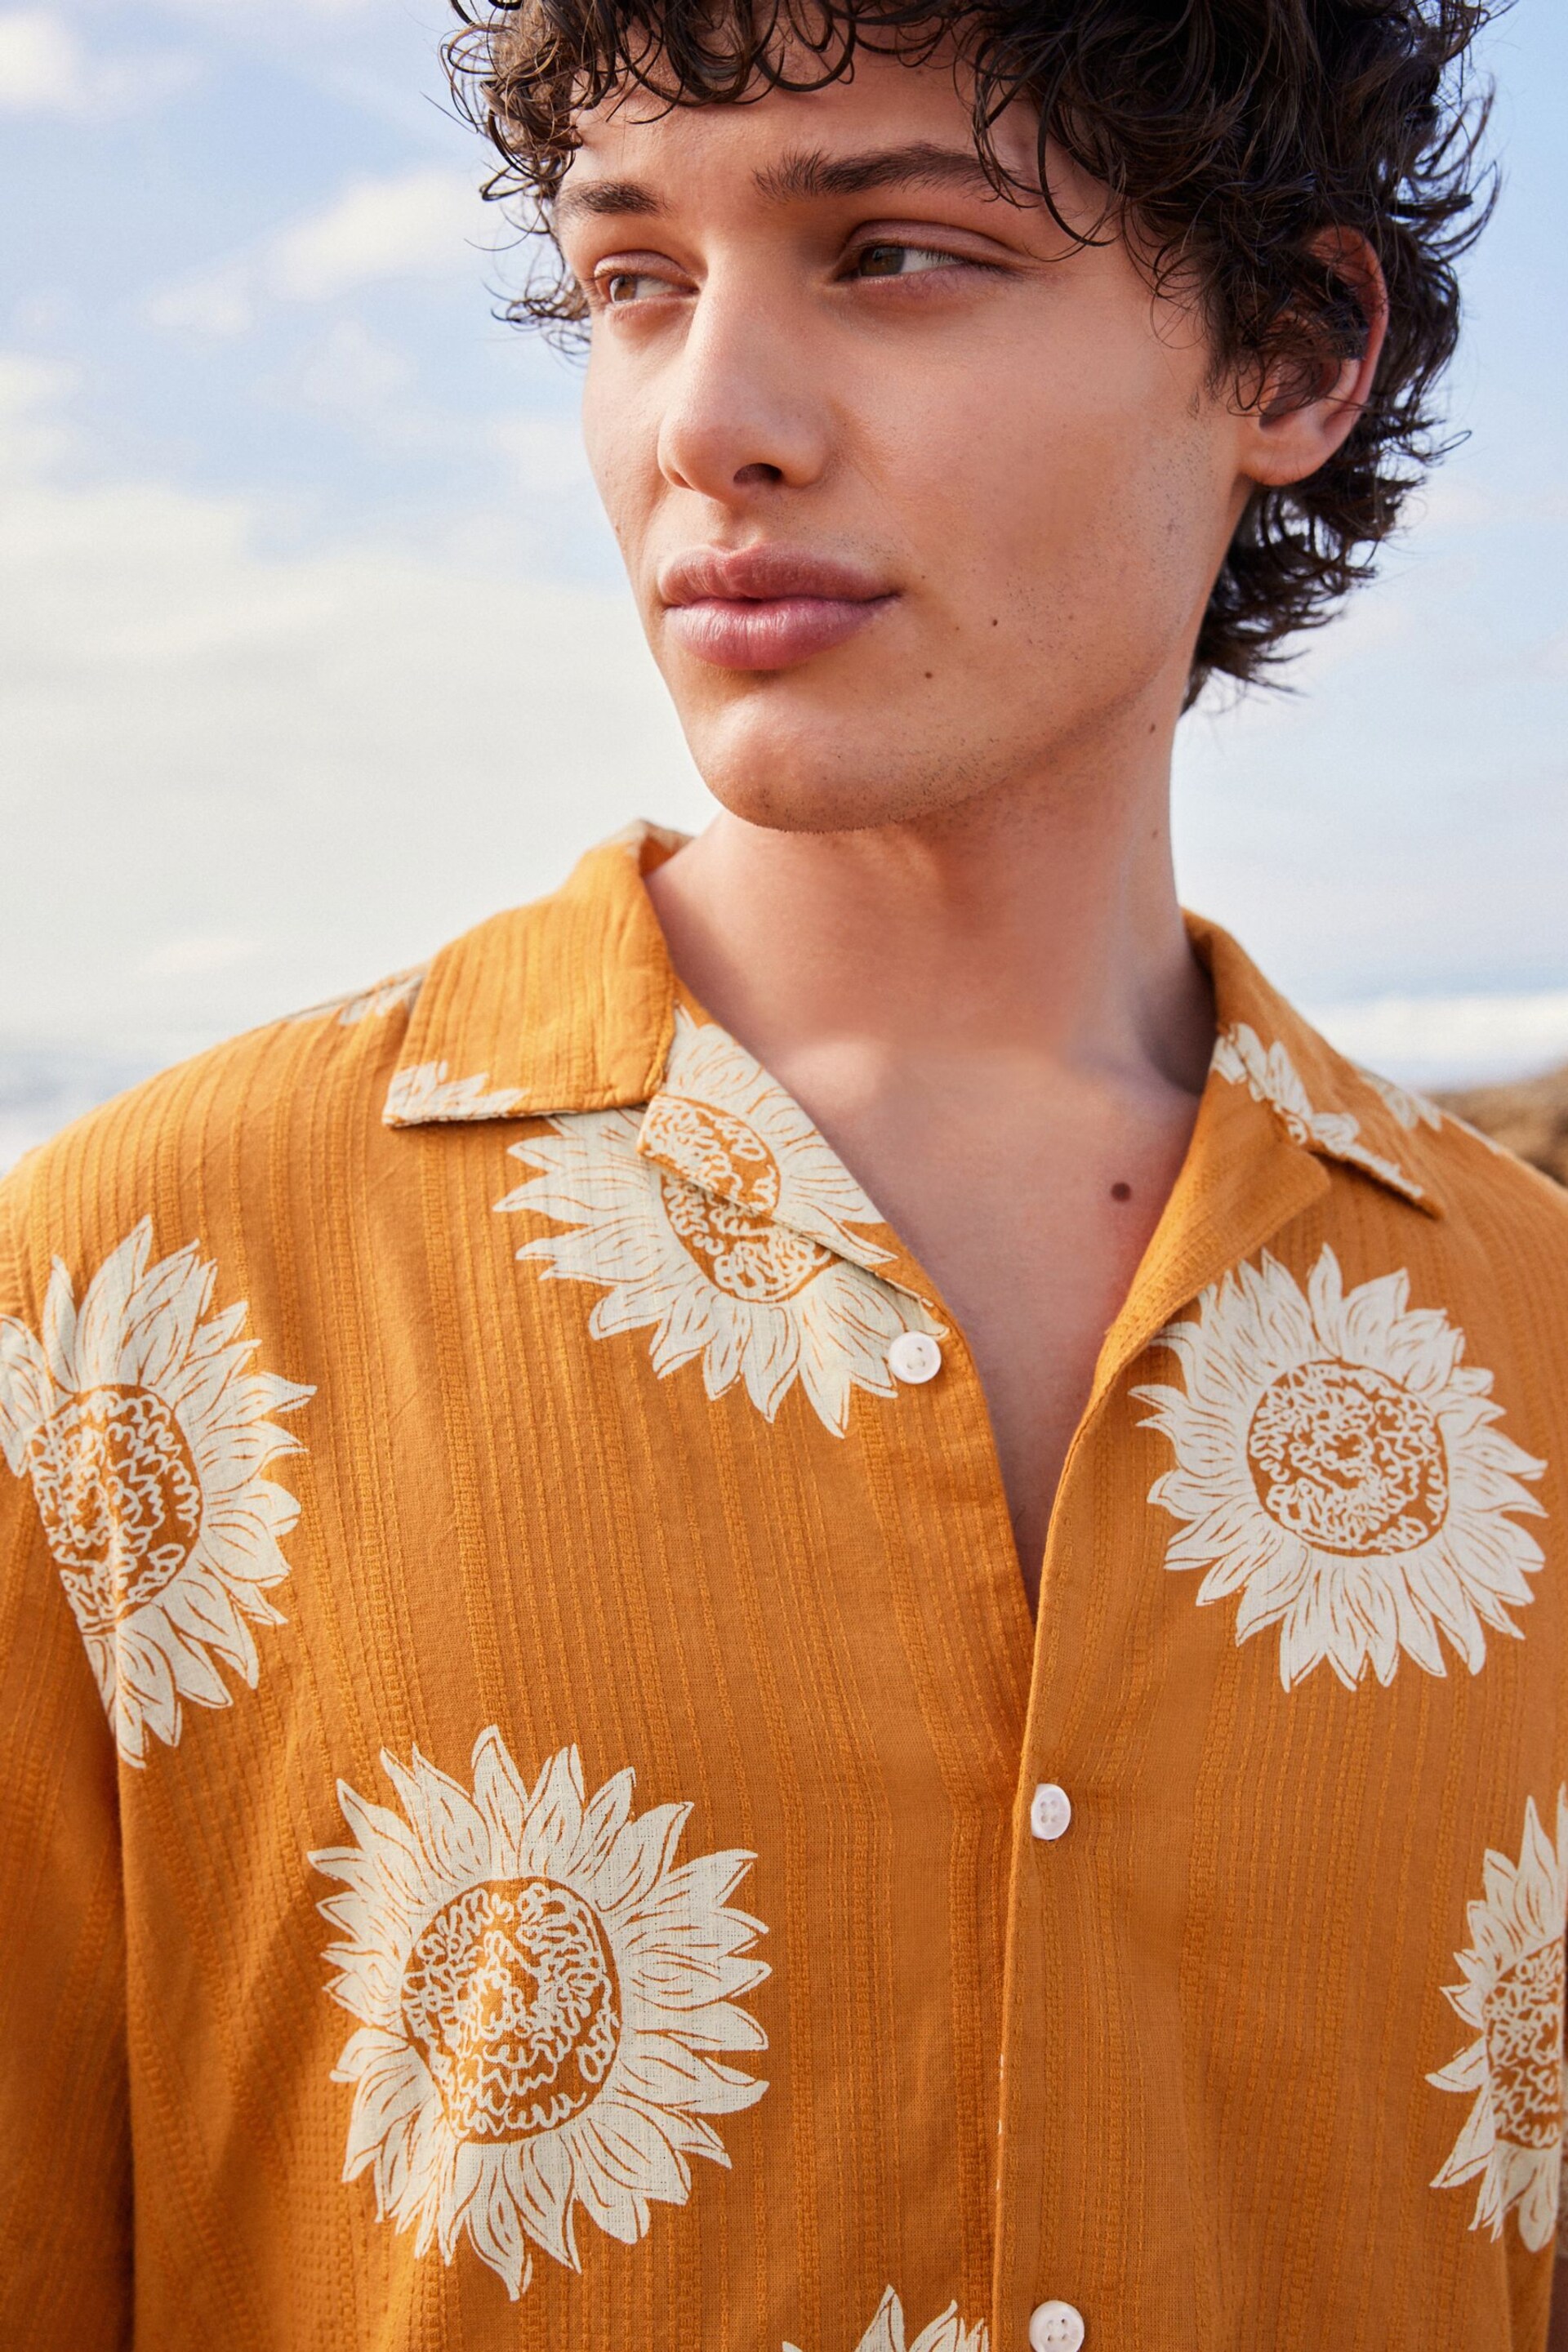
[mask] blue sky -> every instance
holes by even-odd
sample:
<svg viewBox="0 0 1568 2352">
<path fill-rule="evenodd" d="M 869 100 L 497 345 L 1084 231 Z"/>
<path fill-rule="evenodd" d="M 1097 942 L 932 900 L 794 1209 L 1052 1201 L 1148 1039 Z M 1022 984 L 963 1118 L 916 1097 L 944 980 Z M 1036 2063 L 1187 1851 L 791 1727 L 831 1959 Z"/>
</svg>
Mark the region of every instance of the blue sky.
<svg viewBox="0 0 1568 2352">
<path fill-rule="evenodd" d="M 707 805 L 650 669 L 577 448 L 574 370 L 491 317 L 492 289 L 516 266 L 476 193 L 483 152 L 443 102 L 436 0 L 276 0 L 251 11 L 209 0 L 0 7 L 0 803 L 11 850 L 0 879 L 0 1150 L 113 1077 L 414 960 L 481 914 L 550 886 L 577 848 L 637 813 L 694 824 Z M 1568 521 L 1563 421 L 1568 158 L 1561 134 L 1568 16 L 1553 0 L 1524 0 L 1489 41 L 1507 184 L 1500 216 L 1468 274 L 1473 328 L 1451 404 L 1468 437 L 1374 588 L 1300 666 L 1297 694 L 1189 720 L 1179 753 L 1178 835 L 1184 896 L 1236 928 L 1270 970 L 1357 1050 L 1418 1078 L 1540 1065 L 1568 1055 L 1568 603 L 1560 552 Z"/>
</svg>

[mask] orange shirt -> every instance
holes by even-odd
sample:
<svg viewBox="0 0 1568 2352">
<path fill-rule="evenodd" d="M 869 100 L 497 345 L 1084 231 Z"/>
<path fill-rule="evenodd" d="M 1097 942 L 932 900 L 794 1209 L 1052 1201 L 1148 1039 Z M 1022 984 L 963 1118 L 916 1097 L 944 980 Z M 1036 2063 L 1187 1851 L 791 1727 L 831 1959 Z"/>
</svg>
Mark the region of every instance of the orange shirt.
<svg viewBox="0 0 1568 2352">
<path fill-rule="evenodd" d="M 1222 1034 L 1184 1172 L 1104 1350 L 1060 1487 L 1032 1626 L 977 1374 L 943 1300 L 799 1108 L 676 984 L 640 877 L 668 835 L 596 850 L 555 897 L 479 927 L 416 975 L 244 1038 L 152 1082 L 28 1158 L 0 1193 L 0 1735 L 6 1826 L 0 1858 L 0 2344 L 59 2352 L 982 2352 L 1087 2342 L 1090 2352 L 1453 2352 L 1544 2343 L 1561 2160 L 1565 1874 L 1563 1423 L 1568 1397 L 1568 1202 L 1477 1136 L 1343 1062 L 1281 1003 L 1222 932 L 1193 927 L 1215 981 Z"/>
</svg>

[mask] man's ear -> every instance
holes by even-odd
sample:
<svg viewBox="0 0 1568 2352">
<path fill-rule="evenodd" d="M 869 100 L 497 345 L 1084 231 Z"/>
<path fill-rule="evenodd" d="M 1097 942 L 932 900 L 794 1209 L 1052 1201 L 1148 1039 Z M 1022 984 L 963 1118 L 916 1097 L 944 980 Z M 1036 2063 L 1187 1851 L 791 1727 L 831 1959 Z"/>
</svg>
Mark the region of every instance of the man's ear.
<svg viewBox="0 0 1568 2352">
<path fill-rule="evenodd" d="M 1328 298 L 1313 327 L 1321 331 L 1315 359 L 1312 335 L 1298 340 L 1289 354 L 1269 369 L 1247 411 L 1241 458 L 1241 474 L 1258 487 L 1284 487 L 1311 476 L 1332 457 L 1348 436 L 1370 398 L 1387 334 L 1390 309 L 1384 271 L 1365 237 L 1347 230 L 1329 229 L 1311 239 L 1310 250 L 1323 268 Z"/>
</svg>

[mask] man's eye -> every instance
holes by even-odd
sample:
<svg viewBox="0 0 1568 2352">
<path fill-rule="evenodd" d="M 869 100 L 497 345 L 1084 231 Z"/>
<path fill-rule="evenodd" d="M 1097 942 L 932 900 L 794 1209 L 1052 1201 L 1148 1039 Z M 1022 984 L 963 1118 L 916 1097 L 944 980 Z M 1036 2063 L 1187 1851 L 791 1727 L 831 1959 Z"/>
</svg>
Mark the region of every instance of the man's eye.
<svg viewBox="0 0 1568 2352">
<path fill-rule="evenodd" d="M 598 285 L 603 299 L 610 307 L 624 307 L 670 290 L 667 281 L 646 273 L 623 269 L 607 271 L 599 277 Z"/>
<path fill-rule="evenodd" d="M 863 247 L 854 259 L 851 274 L 861 277 L 893 277 L 963 267 L 959 256 L 908 244 L 880 243 Z"/>
</svg>

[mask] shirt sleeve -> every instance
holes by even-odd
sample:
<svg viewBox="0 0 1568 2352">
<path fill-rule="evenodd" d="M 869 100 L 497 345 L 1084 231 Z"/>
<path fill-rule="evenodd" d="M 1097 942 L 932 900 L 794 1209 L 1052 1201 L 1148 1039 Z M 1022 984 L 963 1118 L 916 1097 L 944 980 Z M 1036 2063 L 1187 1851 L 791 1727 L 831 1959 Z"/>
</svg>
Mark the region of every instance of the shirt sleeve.
<svg viewBox="0 0 1568 2352">
<path fill-rule="evenodd" d="M 0 1187 L 0 2343 L 10 2352 L 108 2352 L 132 2340 L 131 2149 L 127 2063 L 125 1937 L 115 1755 L 105 1711 L 40 1516 L 27 1466 L 29 1422 L 37 1422 L 37 1381 L 29 1388 L 23 1359 L 36 1363 L 38 1320 L 25 1286 L 17 1234 L 26 1231 L 26 1176 L 18 1170 Z"/>
</svg>

